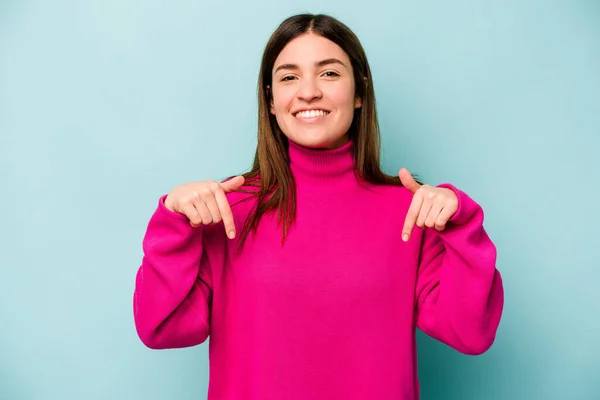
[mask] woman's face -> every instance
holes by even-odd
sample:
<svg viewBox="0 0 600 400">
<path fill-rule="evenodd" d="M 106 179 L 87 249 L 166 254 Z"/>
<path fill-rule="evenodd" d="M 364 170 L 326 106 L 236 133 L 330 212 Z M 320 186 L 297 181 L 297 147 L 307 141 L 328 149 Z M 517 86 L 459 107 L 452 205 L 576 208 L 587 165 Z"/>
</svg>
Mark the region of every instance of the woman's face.
<svg viewBox="0 0 600 400">
<path fill-rule="evenodd" d="M 348 142 L 348 131 L 351 125 L 355 108 L 361 107 L 361 100 L 355 97 L 355 85 L 352 68 L 347 54 L 335 43 L 319 35 L 309 33 L 298 37 L 288 43 L 280 53 L 275 61 L 272 73 L 272 97 L 270 110 L 275 116 L 281 130 L 290 140 L 302 146 L 314 148 L 336 148 Z"/>
</svg>

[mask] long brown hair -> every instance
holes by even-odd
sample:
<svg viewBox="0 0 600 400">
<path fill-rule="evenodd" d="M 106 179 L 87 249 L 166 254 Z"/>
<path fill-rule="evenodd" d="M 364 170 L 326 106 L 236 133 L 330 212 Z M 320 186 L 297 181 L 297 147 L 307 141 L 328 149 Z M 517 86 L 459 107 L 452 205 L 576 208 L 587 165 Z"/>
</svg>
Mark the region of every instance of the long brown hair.
<svg viewBox="0 0 600 400">
<path fill-rule="evenodd" d="M 348 134 L 353 143 L 353 150 L 357 179 L 378 185 L 402 185 L 399 177 L 385 174 L 380 168 L 380 132 L 377 115 L 371 73 L 365 52 L 357 36 L 344 24 L 331 16 L 320 14 L 300 14 L 285 19 L 273 33 L 267 43 L 263 54 L 258 82 L 258 140 L 254 162 L 251 170 L 243 175 L 246 180 L 245 186 L 255 187 L 252 190 L 241 190 L 258 198 L 243 228 L 240 243 L 240 248 L 251 231 L 255 233 L 263 214 L 273 211 L 278 211 L 278 223 L 283 225 L 282 244 L 296 215 L 296 187 L 289 165 L 288 140 L 278 126 L 275 116 L 270 113 L 272 72 L 276 58 L 286 45 L 295 38 L 306 33 L 314 33 L 332 41 L 342 48 L 348 55 L 352 66 L 355 84 L 355 94 L 362 100 L 362 107 L 355 109 L 353 120 Z"/>
</svg>

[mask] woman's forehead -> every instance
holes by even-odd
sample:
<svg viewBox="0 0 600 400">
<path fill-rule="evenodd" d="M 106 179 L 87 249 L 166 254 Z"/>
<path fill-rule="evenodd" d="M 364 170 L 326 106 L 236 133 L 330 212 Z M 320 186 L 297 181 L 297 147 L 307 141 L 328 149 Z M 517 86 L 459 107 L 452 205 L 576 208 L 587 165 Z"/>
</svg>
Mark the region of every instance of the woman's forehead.
<svg viewBox="0 0 600 400">
<path fill-rule="evenodd" d="M 287 64 L 294 65 L 300 68 L 307 68 L 318 67 L 318 63 L 327 60 L 339 60 L 346 67 L 349 63 L 349 58 L 342 48 L 332 41 L 319 35 L 310 33 L 311 34 L 305 34 L 294 39 L 287 44 L 280 53 L 277 58 L 274 65 L 274 71 L 280 64 Z"/>
</svg>

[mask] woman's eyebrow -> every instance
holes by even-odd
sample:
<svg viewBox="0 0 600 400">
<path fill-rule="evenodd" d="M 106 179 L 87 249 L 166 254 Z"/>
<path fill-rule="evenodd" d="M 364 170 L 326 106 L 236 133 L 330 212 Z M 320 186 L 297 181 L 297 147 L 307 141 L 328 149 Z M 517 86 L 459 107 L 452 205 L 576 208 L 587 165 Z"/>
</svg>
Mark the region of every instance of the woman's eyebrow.
<svg viewBox="0 0 600 400">
<path fill-rule="evenodd" d="M 332 64 L 339 64 L 343 66 L 343 67 L 347 67 L 346 66 L 341 60 L 334 58 L 330 58 L 317 62 L 316 65 L 317 67 L 321 67 L 326 66 Z"/>
<path fill-rule="evenodd" d="M 333 64 L 339 64 L 343 66 L 343 67 L 347 67 L 346 66 L 341 60 L 334 58 L 330 58 L 328 59 L 323 60 L 316 62 L 315 61 L 315 66 L 318 67 L 322 67 Z M 298 70 L 299 66 L 295 64 L 282 64 L 275 69 L 274 73 L 276 73 L 281 70 Z"/>
</svg>

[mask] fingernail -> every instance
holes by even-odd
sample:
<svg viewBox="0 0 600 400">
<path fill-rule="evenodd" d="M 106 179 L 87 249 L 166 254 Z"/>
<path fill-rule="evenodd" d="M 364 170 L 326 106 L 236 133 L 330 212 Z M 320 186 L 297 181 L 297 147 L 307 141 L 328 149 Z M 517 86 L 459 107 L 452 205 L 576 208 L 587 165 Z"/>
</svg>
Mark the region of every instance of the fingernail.
<svg viewBox="0 0 600 400">
<path fill-rule="evenodd" d="M 230 231 L 228 235 L 229 238 L 231 239 L 235 238 L 235 233 L 234 231 Z"/>
<path fill-rule="evenodd" d="M 404 242 L 407 242 L 409 237 L 408 238 L 408 234 L 403 234 L 403 235 L 402 237 Z"/>
</svg>

